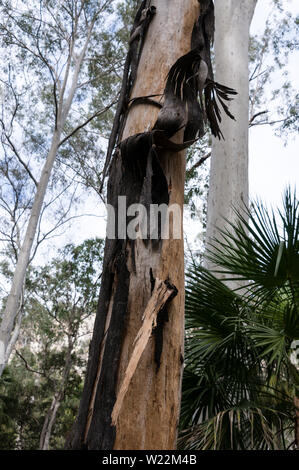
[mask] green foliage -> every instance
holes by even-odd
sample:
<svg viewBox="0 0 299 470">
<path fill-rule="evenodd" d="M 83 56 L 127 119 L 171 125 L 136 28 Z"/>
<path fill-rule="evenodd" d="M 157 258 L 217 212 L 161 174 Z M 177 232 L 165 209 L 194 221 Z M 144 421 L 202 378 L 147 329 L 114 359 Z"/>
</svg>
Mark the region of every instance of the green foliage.
<svg viewBox="0 0 299 470">
<path fill-rule="evenodd" d="M 204 250 L 204 241 L 207 217 L 207 201 L 209 185 L 209 174 L 211 151 L 211 136 L 209 131 L 199 142 L 187 150 L 186 159 L 186 174 L 184 200 L 185 207 L 187 207 L 188 214 L 194 222 L 198 221 L 198 232 L 200 232 L 196 240 L 196 243 L 190 246 L 188 240 L 186 240 L 187 249 L 186 256 L 195 259 L 200 260 Z"/>
<path fill-rule="evenodd" d="M 298 201 L 288 188 L 285 193 L 283 209 L 277 213 L 267 211 L 261 203 L 256 203 L 251 211 L 245 208 L 243 214 L 238 213 L 237 223 L 228 223 L 229 228 L 221 231 L 220 240 L 215 240 L 209 250 L 209 257 L 218 267 L 216 272 L 227 279 L 242 281 L 242 285 L 234 290 L 200 266 L 194 265 L 189 269 L 186 293 L 186 366 L 184 375 L 181 420 L 182 435 L 180 443 L 182 447 L 194 449 L 285 449 L 292 444 L 294 437 L 294 422 L 295 410 L 293 399 L 299 392 L 298 362 L 294 353 L 298 347 L 299 319 L 298 310 L 299 288 L 299 254 L 298 231 L 299 224 Z"/>
<path fill-rule="evenodd" d="M 210 132 L 203 137 L 200 143 L 190 148 L 187 152 L 187 167 L 186 172 L 185 195 L 184 203 L 189 206 L 192 218 L 196 217 L 196 207 L 198 207 L 199 201 L 203 201 L 204 211 L 203 227 L 206 228 L 206 205 L 209 182 L 209 167 L 208 165 L 210 156 L 211 140 Z"/>
<path fill-rule="evenodd" d="M 87 353 L 87 346 L 96 310 L 103 255 L 103 241 L 99 239 L 90 239 L 77 246 L 70 244 L 60 250 L 59 256 L 40 268 L 31 268 L 27 276 L 25 314 L 19 341 L 16 347 L 16 353 L 6 370 L 0 382 L 0 435 L 1 449 L 38 449 L 40 437 L 46 416 L 49 411 L 54 396 L 60 396 L 61 402 L 51 436 L 51 448 L 62 449 L 67 435 L 75 418 L 82 390 Z"/>
</svg>

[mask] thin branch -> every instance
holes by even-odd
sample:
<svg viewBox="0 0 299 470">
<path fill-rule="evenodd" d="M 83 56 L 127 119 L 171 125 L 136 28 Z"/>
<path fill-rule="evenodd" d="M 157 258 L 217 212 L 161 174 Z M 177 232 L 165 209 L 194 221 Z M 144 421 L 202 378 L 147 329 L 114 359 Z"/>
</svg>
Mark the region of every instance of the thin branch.
<svg viewBox="0 0 299 470">
<path fill-rule="evenodd" d="M 262 121 L 251 124 L 250 128 L 251 127 L 262 125 L 269 125 L 271 126 L 279 123 L 288 121 L 289 117 L 283 119 L 272 121 Z"/>
<path fill-rule="evenodd" d="M 50 236 L 51 234 L 52 233 L 72 220 L 84 217 L 90 217 L 103 218 L 106 216 L 102 216 L 93 214 L 89 214 L 85 213 L 87 214 L 83 214 L 72 216 L 61 222 L 56 224 L 53 228 L 43 235 L 42 237 L 37 243 L 32 256 L 31 255 L 30 263 L 34 257 L 36 253 L 38 248 L 43 241 L 55 238 L 61 235 L 54 235 Z M 60 221 L 61 221 L 63 217 L 61 217 Z"/>
<path fill-rule="evenodd" d="M 117 101 L 115 99 L 112 103 L 100 111 L 98 111 L 88 118 L 86 121 L 79 125 L 64 138 L 63 138 L 61 142 L 59 143 L 58 148 L 61 146 L 69 139 L 81 129 L 83 128 L 96 117 L 97 117 L 103 114 L 109 110 Z"/>
<path fill-rule="evenodd" d="M 38 182 L 37 181 L 30 170 L 28 166 L 23 160 L 20 155 L 15 146 L 6 132 L 5 126 L 3 121 L 0 118 L 0 122 L 2 126 L 3 130 L 3 132 L 7 141 L 8 142 L 11 149 L 13 151 L 19 162 L 24 168 L 34 183 L 36 187 L 38 186 Z"/>
<path fill-rule="evenodd" d="M 257 113 L 252 116 L 249 122 L 249 127 L 251 127 L 252 126 L 255 119 L 261 115 L 266 114 L 267 114 L 270 112 L 267 110 L 263 111 Z M 257 122 L 256 124 L 258 124 Z"/>
<path fill-rule="evenodd" d="M 17 355 L 24 363 L 27 370 L 31 372 L 42 376 L 45 377 L 45 375 L 44 373 L 31 368 L 28 363 L 27 361 L 18 350 L 15 350 L 15 351 Z"/>
<path fill-rule="evenodd" d="M 47 60 L 42 53 L 40 48 L 39 41 L 39 34 L 41 26 L 42 16 L 41 7 L 42 9 L 42 4 L 40 4 L 40 22 L 37 30 L 36 39 L 36 43 L 37 49 L 41 59 L 48 69 L 52 78 L 53 82 L 53 92 L 55 111 L 55 129 L 57 129 L 58 119 L 58 109 L 57 90 L 57 83 L 56 79 L 54 75 L 53 69 Z"/>
<path fill-rule="evenodd" d="M 256 71 L 256 70 L 259 66 L 259 64 L 258 64 L 255 70 L 249 80 L 250 81 L 252 81 L 258 78 L 268 72 L 268 70 L 265 70 L 261 72 L 256 75 L 254 75 Z"/>
</svg>

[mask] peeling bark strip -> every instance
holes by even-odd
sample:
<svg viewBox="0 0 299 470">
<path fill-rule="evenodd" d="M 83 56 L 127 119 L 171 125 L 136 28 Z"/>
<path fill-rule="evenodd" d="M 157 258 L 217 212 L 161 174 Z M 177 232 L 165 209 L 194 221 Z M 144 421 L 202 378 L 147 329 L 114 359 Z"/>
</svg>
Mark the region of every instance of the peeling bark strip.
<svg viewBox="0 0 299 470">
<path fill-rule="evenodd" d="M 167 240 L 106 240 L 102 282 L 97 315 L 89 353 L 89 358 L 84 388 L 77 420 L 67 445 L 71 449 L 175 449 L 179 414 L 184 334 L 184 259 L 183 240 Z M 229 112 L 224 102 L 235 91 L 217 84 L 213 80 L 210 58 L 210 49 L 214 28 L 213 2 L 209 0 L 151 0 L 143 0 L 137 14 L 131 36 L 120 98 L 110 139 L 105 168 L 109 166 L 108 203 L 114 207 L 117 221 L 118 196 L 126 196 L 127 207 L 134 203 L 151 204 L 178 204 L 182 208 L 184 203 L 185 149 L 203 134 L 205 121 L 209 120 L 213 132 L 220 138 L 220 112 L 216 100 L 217 96 L 225 112 Z M 162 95 L 165 101 L 153 104 L 152 98 Z M 169 279 L 177 288 L 158 280 Z M 157 322 L 157 327 L 152 335 L 153 322 Z M 111 164 L 110 157 L 116 144 L 116 148 Z"/>
<path fill-rule="evenodd" d="M 167 303 L 177 295 L 177 289 L 166 281 L 163 281 L 156 279 L 153 292 L 142 318 L 142 325 L 136 337 L 133 351 L 122 383 L 112 412 L 112 425 L 115 426 L 122 406 L 124 398 L 128 390 L 129 385 L 139 363 L 141 356 L 147 345 L 153 329 L 157 326 L 157 319 L 158 315 L 165 307 Z"/>
</svg>

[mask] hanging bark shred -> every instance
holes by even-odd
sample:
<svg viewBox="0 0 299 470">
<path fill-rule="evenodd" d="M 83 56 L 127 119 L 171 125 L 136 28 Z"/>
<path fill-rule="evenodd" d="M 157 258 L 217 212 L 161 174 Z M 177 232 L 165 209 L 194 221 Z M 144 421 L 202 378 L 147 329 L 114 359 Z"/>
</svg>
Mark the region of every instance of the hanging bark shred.
<svg viewBox="0 0 299 470">
<path fill-rule="evenodd" d="M 193 144 L 204 132 L 204 124 L 208 119 L 214 135 L 221 137 L 219 125 L 221 118 L 217 98 L 227 114 L 230 114 L 225 103 L 235 91 L 214 82 L 210 56 L 210 51 L 214 30 L 214 6 L 212 0 L 200 0 L 200 15 L 192 30 L 191 51 L 179 58 L 169 70 L 162 104 L 152 99 L 158 95 L 151 95 L 130 99 L 146 34 L 155 15 L 159 13 L 149 0 L 143 0 L 137 13 L 129 43 L 129 50 L 125 66 L 123 81 L 108 149 L 104 172 L 109 168 L 107 195 L 108 204 L 114 207 L 116 224 L 118 220 L 118 195 L 125 195 L 127 204 L 141 203 L 146 206 L 153 204 L 169 204 L 170 188 L 161 161 L 165 153 L 174 155 Z M 116 438 L 116 425 L 128 388 L 152 333 L 156 339 L 156 349 L 153 359 L 156 363 L 158 373 L 161 361 L 163 346 L 163 327 L 168 318 L 167 305 L 178 292 L 168 279 L 152 279 L 152 290 L 134 346 L 122 382 L 118 384 L 122 347 L 126 333 L 131 273 L 136 273 L 134 242 L 126 239 L 106 239 L 102 281 L 97 314 L 89 353 L 89 357 L 83 393 L 76 422 L 66 444 L 67 449 L 113 449 Z M 151 130 L 123 139 L 123 132 L 130 109 L 142 102 L 160 109 L 157 119 Z M 144 240 L 144 247 L 157 245 L 160 251 L 162 241 Z M 170 139 L 181 130 L 184 142 L 178 144 Z M 112 153 L 115 148 L 114 155 L 110 164 Z M 131 219 L 127 216 L 127 225 Z"/>
</svg>

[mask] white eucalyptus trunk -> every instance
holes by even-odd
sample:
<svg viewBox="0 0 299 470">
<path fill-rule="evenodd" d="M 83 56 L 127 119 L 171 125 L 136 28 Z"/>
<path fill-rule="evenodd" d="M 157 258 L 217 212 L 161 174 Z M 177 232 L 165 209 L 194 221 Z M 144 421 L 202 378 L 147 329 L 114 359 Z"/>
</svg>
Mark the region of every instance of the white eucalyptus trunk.
<svg viewBox="0 0 299 470">
<path fill-rule="evenodd" d="M 13 346 L 11 340 L 11 336 L 14 329 L 15 321 L 21 307 L 20 302 L 26 275 L 26 272 L 30 258 L 30 255 L 34 240 L 41 211 L 47 188 L 57 153 L 58 147 L 60 141 L 61 131 L 55 131 L 52 142 L 41 176 L 37 189 L 28 224 L 22 247 L 21 248 L 16 266 L 9 296 L 8 296 L 5 309 L 0 326 L 0 348 L 4 353 L 4 357 L 0 359 L 0 377 L 9 358 L 8 347 L 10 353 Z M 17 339 L 14 335 L 14 342 Z"/>
<path fill-rule="evenodd" d="M 90 25 L 85 42 L 77 59 L 73 73 L 71 73 L 70 64 L 74 47 L 74 43 L 72 45 L 65 73 L 56 115 L 56 125 L 53 135 L 51 144 L 41 175 L 37 188 L 26 231 L 22 246 L 19 253 L 10 292 L 8 296 L 0 327 L 0 378 L 9 359 L 10 354 L 18 337 L 19 325 L 14 333 L 16 320 L 19 315 L 22 308 L 21 298 L 26 276 L 27 267 L 30 261 L 30 257 L 45 196 L 61 140 L 62 131 L 70 111 L 73 100 L 77 89 L 80 70 L 84 59 L 94 23 L 94 20 Z M 66 97 L 65 95 L 66 86 L 70 81 L 70 87 Z"/>
<path fill-rule="evenodd" d="M 223 229 L 226 225 L 224 218 L 232 222 L 235 218 L 233 207 L 239 208 L 243 202 L 248 205 L 249 198 L 248 167 L 248 134 L 249 112 L 249 31 L 257 0 L 215 0 L 215 15 L 216 19 L 215 32 L 215 81 L 236 89 L 238 93 L 230 105 L 230 110 L 235 117 L 236 121 L 232 121 L 229 117 L 222 113 L 221 127 L 225 140 L 213 139 L 210 178 L 210 186 L 208 200 L 208 214 L 206 239 L 208 247 L 213 238 L 219 238 L 218 228 Z M 213 265 L 207 260 L 205 265 L 209 269 L 213 269 Z"/>
</svg>

